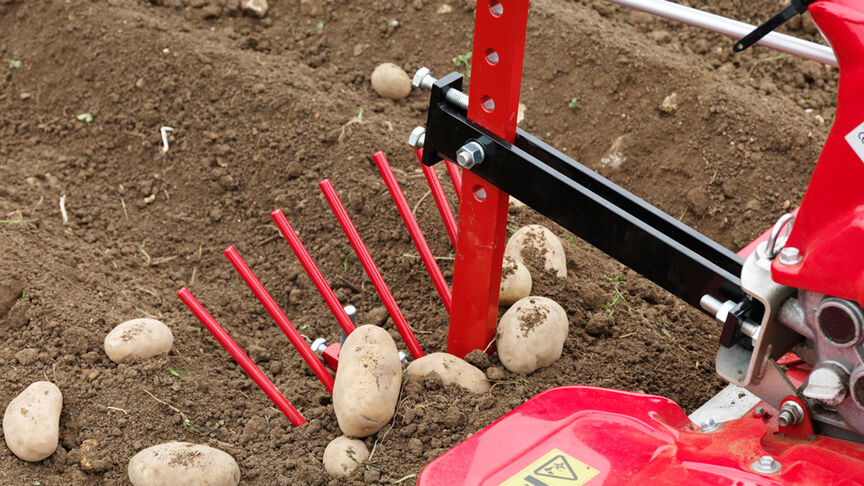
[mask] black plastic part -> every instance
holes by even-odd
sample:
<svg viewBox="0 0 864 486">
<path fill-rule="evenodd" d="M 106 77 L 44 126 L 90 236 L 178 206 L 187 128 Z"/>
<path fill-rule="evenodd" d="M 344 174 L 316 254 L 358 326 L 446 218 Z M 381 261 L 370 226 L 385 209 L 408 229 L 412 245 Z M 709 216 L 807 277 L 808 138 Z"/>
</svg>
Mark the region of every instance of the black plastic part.
<svg viewBox="0 0 864 486">
<path fill-rule="evenodd" d="M 474 173 L 543 214 L 581 238 L 700 310 L 699 303 L 704 293 L 738 302 L 745 299 L 740 287 L 740 277 L 743 261 L 739 256 L 525 132 L 517 129 L 515 145 L 503 140 L 473 122 L 459 109 L 448 104 L 444 98 L 445 90 L 461 85 L 461 75 L 454 73 L 440 79 L 433 88 L 426 129 L 423 164 L 433 165 L 443 158 L 454 160 L 457 150 L 468 141 L 477 140 L 483 143 L 486 156 L 483 162 L 472 169 Z"/>
<path fill-rule="evenodd" d="M 740 52 L 750 47 L 767 35 L 795 16 L 803 13 L 807 10 L 808 6 L 816 0 L 792 0 L 791 4 L 767 21 L 762 24 L 736 43 L 733 48 L 733 52 Z"/>
</svg>

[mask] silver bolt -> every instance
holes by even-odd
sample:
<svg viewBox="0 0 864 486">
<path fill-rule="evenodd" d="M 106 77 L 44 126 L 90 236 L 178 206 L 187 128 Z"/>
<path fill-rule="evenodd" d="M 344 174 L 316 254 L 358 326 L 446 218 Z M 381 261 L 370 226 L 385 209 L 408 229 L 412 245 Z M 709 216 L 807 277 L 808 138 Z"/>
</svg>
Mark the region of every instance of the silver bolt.
<svg viewBox="0 0 864 486">
<path fill-rule="evenodd" d="M 726 322 L 727 316 L 731 310 L 735 307 L 735 303 L 731 301 L 722 302 L 710 295 L 706 294 L 700 300 L 701 307 L 714 315 L 717 320 L 722 324 Z M 758 340 L 761 329 L 760 325 L 749 319 L 738 319 L 738 326 L 742 333 L 750 337 L 754 340 Z"/>
<path fill-rule="evenodd" d="M 412 81 L 412 85 L 416 88 L 428 91 L 431 91 L 434 84 L 437 80 L 437 78 L 433 77 L 429 69 L 425 67 L 422 67 L 416 72 Z M 469 98 L 467 94 L 455 89 L 449 89 L 444 93 L 445 98 L 449 103 L 462 109 L 467 110 Z"/>
<path fill-rule="evenodd" d="M 471 141 L 460 148 L 457 152 L 456 162 L 462 167 L 466 169 L 470 169 L 479 164 L 485 159 L 485 152 L 481 144 L 475 141 Z"/>
<path fill-rule="evenodd" d="M 773 474 L 780 471 L 781 467 L 781 464 L 771 456 L 762 456 L 755 462 L 751 465 L 751 469 L 756 472 L 762 474 Z"/>
<path fill-rule="evenodd" d="M 780 251 L 779 262 L 785 265 L 796 265 L 802 262 L 802 257 L 798 248 L 792 247 L 785 247 Z"/>
<path fill-rule="evenodd" d="M 416 150 L 423 148 L 425 141 L 425 135 L 426 131 L 424 127 L 418 126 L 410 133 L 408 141 L 409 145 Z"/>
<path fill-rule="evenodd" d="M 802 423 L 804 416 L 804 410 L 796 401 L 787 400 L 782 405 L 777 420 L 779 425 L 785 427 L 793 426 Z"/>
<path fill-rule="evenodd" d="M 701 428 L 699 431 L 701 433 L 709 433 L 714 431 L 718 429 L 722 424 L 717 422 L 713 419 L 709 419 L 708 422 L 700 424 Z"/>
<path fill-rule="evenodd" d="M 357 310 L 356 309 L 353 305 L 348 305 L 343 308 L 345 312 L 353 323 L 355 322 Z"/>
<path fill-rule="evenodd" d="M 318 339 L 314 340 L 310 347 L 314 352 L 322 352 L 326 349 L 327 345 L 326 344 L 326 340 L 323 338 L 316 338 Z"/>
<path fill-rule="evenodd" d="M 412 83 L 413 87 L 429 91 L 431 91 L 433 84 L 438 80 L 432 76 L 430 70 L 425 67 L 421 67 L 415 74 Z"/>
</svg>

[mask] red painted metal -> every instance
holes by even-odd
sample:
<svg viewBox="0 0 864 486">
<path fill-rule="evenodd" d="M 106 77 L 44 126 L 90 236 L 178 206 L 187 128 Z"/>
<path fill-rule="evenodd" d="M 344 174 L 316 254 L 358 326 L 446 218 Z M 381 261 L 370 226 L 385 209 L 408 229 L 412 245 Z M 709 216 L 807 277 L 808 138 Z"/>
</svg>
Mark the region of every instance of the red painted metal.
<svg viewBox="0 0 864 486">
<path fill-rule="evenodd" d="M 333 212 L 350 242 L 356 254 L 388 312 L 393 319 L 397 329 L 414 359 L 425 356 L 409 325 L 404 317 L 386 283 L 382 277 L 370 254 L 359 235 L 330 181 L 326 179 L 318 184 Z"/>
<path fill-rule="evenodd" d="M 285 216 L 279 209 L 271 212 L 271 217 L 290 246 L 306 272 L 309 276 L 324 299 L 336 319 L 346 334 L 350 334 L 356 328 L 338 300 L 333 291 L 314 262 Z"/>
<path fill-rule="evenodd" d="M 778 433 L 783 434 L 787 437 L 802 440 L 808 440 L 815 435 L 814 429 L 808 409 L 807 404 L 797 397 L 789 396 L 784 399 L 781 403 L 781 407 L 787 402 L 793 402 L 798 404 L 803 411 L 802 422 L 796 425 L 784 426 L 777 424 L 777 429 Z"/>
<path fill-rule="evenodd" d="M 278 390 L 273 384 L 236 343 L 230 336 L 195 298 L 188 289 L 184 287 L 178 291 L 177 295 L 219 343 L 234 359 L 290 421 L 295 426 L 303 425 L 307 422 L 302 416 Z"/>
<path fill-rule="evenodd" d="M 461 357 L 475 349 L 485 349 L 494 336 L 497 322 L 498 302 L 503 254 L 505 246 L 509 196 L 469 171 L 462 173 L 458 239 L 455 257 L 453 285 L 454 303 L 449 326 L 447 351 Z M 468 112 L 468 118 L 506 140 L 513 142 L 515 137 L 529 0 L 478 0 L 476 11 Z"/>
<path fill-rule="evenodd" d="M 426 268 L 432 279 L 433 283 L 441 298 L 447 311 L 450 312 L 452 298 L 450 290 L 419 227 L 393 173 L 385 156 L 381 151 L 372 155 L 375 162 L 406 226 Z"/>
<path fill-rule="evenodd" d="M 810 440 L 791 439 L 776 433 L 776 418 L 749 413 L 740 419 L 722 424 L 719 429 L 709 433 L 699 433 L 679 406 L 667 398 L 591 387 L 560 387 L 540 394 L 430 463 L 420 475 L 418 486 L 445 485 L 458 484 L 499 486 L 555 448 L 598 471 L 598 475 L 585 484 L 591 485 L 730 485 L 764 486 L 795 485 L 864 485 L 864 445 L 816 435 Z M 756 474 L 750 467 L 762 455 L 770 455 L 782 464 L 780 472 L 769 475 Z M 526 485 L 543 485 L 542 477 L 529 481 L 517 476 Z M 553 484 L 572 484 L 562 480 Z"/>
<path fill-rule="evenodd" d="M 776 260 L 772 266 L 772 278 L 781 284 L 853 300 L 864 306 L 864 260 L 861 256 L 861 250 L 864 246 L 864 191 L 860 188 L 864 177 L 864 158 L 853 149 L 853 143 L 864 148 L 864 99 L 861 95 L 861 87 L 864 83 L 864 3 L 859 0 L 821 0 L 810 5 L 809 10 L 813 19 L 831 43 L 837 56 L 840 68 L 838 103 L 835 121 L 804 197 L 787 245 L 799 249 L 804 260 L 798 265 L 784 265 Z"/>
<path fill-rule="evenodd" d="M 455 219 L 437 174 L 434 168 L 422 164 L 422 148 L 415 152 L 424 174 L 447 231 L 449 237 L 454 248 L 456 247 L 457 235 L 457 228 Z"/>
<path fill-rule="evenodd" d="M 335 372 L 337 371 L 338 367 L 339 354 L 341 350 L 341 345 L 337 342 L 326 347 L 322 354 L 323 357 L 328 366 Z"/>
<path fill-rule="evenodd" d="M 450 161 L 445 161 L 445 165 L 450 178 L 453 185 L 454 189 L 457 199 L 461 199 L 462 178 L 460 170 L 457 165 Z"/>
<path fill-rule="evenodd" d="M 223 252 L 232 264 L 240 276 L 249 287 L 295 348 L 310 367 L 329 393 L 333 392 L 334 379 L 325 368 L 287 317 L 279 307 L 233 246 L 229 246 Z"/>
</svg>

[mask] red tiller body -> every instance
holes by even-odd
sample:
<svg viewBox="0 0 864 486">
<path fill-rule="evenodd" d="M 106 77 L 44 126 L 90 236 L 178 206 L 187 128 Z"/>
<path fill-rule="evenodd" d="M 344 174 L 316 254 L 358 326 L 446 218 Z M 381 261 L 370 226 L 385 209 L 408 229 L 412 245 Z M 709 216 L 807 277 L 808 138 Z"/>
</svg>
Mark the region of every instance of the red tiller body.
<svg viewBox="0 0 864 486">
<path fill-rule="evenodd" d="M 509 195 L 469 171 L 463 171 L 461 187 L 458 236 L 455 256 L 453 286 L 453 305 L 450 318 L 447 351 L 461 357 L 476 349 L 485 349 L 494 336 L 497 323 L 498 300 L 507 222 Z M 468 110 L 469 118 L 505 140 L 514 142 L 515 136 L 529 2 L 525 0 L 479 0 L 476 11 Z"/>
<path fill-rule="evenodd" d="M 813 18 L 834 48 L 840 67 L 840 75 L 837 110 L 834 124 L 815 169 L 794 224 L 794 228 L 786 245 L 799 249 L 802 259 L 798 265 L 785 265 L 775 260 L 772 269 L 773 279 L 780 284 L 849 299 L 864 305 L 864 189 L 864 90 L 864 3 L 859 0 L 821 0 L 810 5 L 809 10 Z"/>
</svg>

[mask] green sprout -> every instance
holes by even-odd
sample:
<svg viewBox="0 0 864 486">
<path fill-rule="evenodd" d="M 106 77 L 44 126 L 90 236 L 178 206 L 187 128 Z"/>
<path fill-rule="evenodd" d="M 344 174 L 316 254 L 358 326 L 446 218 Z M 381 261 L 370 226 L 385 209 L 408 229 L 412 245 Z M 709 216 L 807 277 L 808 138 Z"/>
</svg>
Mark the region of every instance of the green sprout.
<svg viewBox="0 0 864 486">
<path fill-rule="evenodd" d="M 176 370 L 169 367 L 166 367 L 166 371 L 172 375 L 174 376 L 182 379 L 184 374 L 194 374 L 194 371 Z"/>
<path fill-rule="evenodd" d="M 472 52 L 466 52 L 468 53 L 458 55 L 454 60 L 457 67 L 464 66 L 466 75 L 469 78 L 471 74 L 471 66 Z"/>
<path fill-rule="evenodd" d="M 319 21 L 316 26 L 316 30 L 319 31 L 323 30 L 325 23 L 324 21 Z"/>
<path fill-rule="evenodd" d="M 78 121 L 82 121 L 87 123 L 91 123 L 93 122 L 93 118 L 92 114 L 88 113 L 83 113 L 78 115 L 77 114 L 76 118 Z"/>
<path fill-rule="evenodd" d="M 572 111 L 574 111 L 581 108 L 580 102 L 578 97 L 572 97 L 567 106 Z"/>
<path fill-rule="evenodd" d="M 14 69 L 19 69 L 21 68 L 23 64 L 21 60 L 8 59 L 8 64 L 9 68 Z"/>
</svg>

